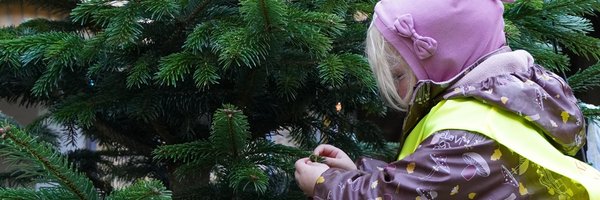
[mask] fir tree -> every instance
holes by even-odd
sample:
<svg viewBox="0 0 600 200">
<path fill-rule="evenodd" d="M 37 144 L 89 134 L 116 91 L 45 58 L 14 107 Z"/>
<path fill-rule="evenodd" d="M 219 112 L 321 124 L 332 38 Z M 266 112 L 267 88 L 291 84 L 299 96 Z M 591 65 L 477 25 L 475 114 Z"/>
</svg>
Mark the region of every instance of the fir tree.
<svg viewBox="0 0 600 200">
<path fill-rule="evenodd" d="M 108 150 L 96 152 L 94 158 L 103 159 L 112 154 L 133 161 L 131 165 L 111 166 L 98 159 L 95 174 L 106 176 L 122 169 L 161 180 L 173 190 L 175 197 L 194 196 L 188 193 L 202 187 L 216 191 L 235 192 L 235 196 L 275 194 L 285 196 L 294 185 L 291 166 L 302 155 L 286 153 L 290 149 L 267 142 L 264 136 L 281 129 L 288 129 L 302 149 L 310 149 L 322 142 L 334 143 L 356 155 L 383 148 L 384 142 L 376 126 L 368 121 L 358 120 L 355 113 L 383 114 L 384 108 L 377 98 L 374 81 L 362 52 L 364 36 L 368 21 L 355 19 L 354 15 L 372 10 L 372 1 L 284 1 L 276 0 L 254 1 L 200 1 L 180 0 L 109 1 L 94 0 L 80 2 L 70 11 L 70 18 L 62 21 L 34 20 L 13 28 L 2 29 L 0 45 L 0 79 L 5 81 L 0 96 L 23 104 L 41 103 L 50 109 L 48 120 L 81 130 L 86 135 L 98 140 Z M 226 104 L 233 104 L 248 116 L 248 136 L 239 144 L 245 155 L 251 153 L 249 149 L 264 150 L 258 157 L 221 161 L 217 154 L 209 154 L 207 159 L 191 156 L 187 161 L 171 156 L 156 155 L 174 159 L 154 160 L 152 152 L 161 145 L 174 145 L 163 150 L 196 146 L 212 139 L 211 124 L 215 124 L 214 112 Z M 209 174 L 220 165 L 232 178 L 220 179 L 214 185 L 209 179 Z M 255 179 L 247 174 L 255 175 L 260 182 L 253 191 L 247 191 L 244 181 Z M 192 164 L 208 167 L 197 169 L 194 173 L 176 174 Z M 219 140 L 211 148 L 226 150 L 227 143 L 239 140 Z M 104 185 L 101 179 L 93 183 L 98 187 Z M 266 183 L 278 187 L 264 187 Z M 207 160 L 217 163 L 201 163 Z M 337 104 L 344 107 L 336 110 Z M 273 164 L 264 164 L 271 159 Z"/>
<path fill-rule="evenodd" d="M 373 77 L 363 55 L 363 42 L 375 1 L 361 0 L 329 0 L 307 1 L 257 0 L 228 1 L 193 0 L 85 1 L 27 1 L 70 14 L 68 19 L 54 21 L 36 19 L 15 27 L 0 29 L 0 97 L 23 104 L 41 103 L 52 111 L 44 118 L 68 127 L 79 128 L 86 135 L 96 139 L 107 149 L 99 152 L 80 152 L 73 162 L 80 163 L 91 157 L 97 179 L 92 184 L 108 192 L 111 188 L 102 188 L 103 177 L 116 176 L 132 179 L 147 176 L 160 180 L 173 190 L 175 199 L 204 197 L 249 199 L 292 198 L 301 196 L 292 179 L 292 161 L 309 153 L 274 144 L 265 139 L 266 135 L 281 129 L 288 129 L 300 148 L 307 151 L 320 143 L 331 143 L 349 152 L 352 157 L 367 154 L 395 154 L 381 137 L 378 127 L 364 119 L 365 115 L 381 115 L 387 111 L 378 99 Z M 600 55 L 598 39 L 584 35 L 592 30 L 590 21 L 582 17 L 600 9 L 600 2 L 593 0 L 523 0 L 507 6 L 505 15 L 510 46 L 530 51 L 539 63 L 558 73 L 587 66 L 570 66 L 566 50 L 595 59 Z M 600 85 L 599 63 L 569 77 L 569 84 L 579 92 Z M 128 162 L 115 166 L 104 162 L 110 158 L 124 158 Z M 592 114 L 600 111 L 586 111 Z"/>
</svg>

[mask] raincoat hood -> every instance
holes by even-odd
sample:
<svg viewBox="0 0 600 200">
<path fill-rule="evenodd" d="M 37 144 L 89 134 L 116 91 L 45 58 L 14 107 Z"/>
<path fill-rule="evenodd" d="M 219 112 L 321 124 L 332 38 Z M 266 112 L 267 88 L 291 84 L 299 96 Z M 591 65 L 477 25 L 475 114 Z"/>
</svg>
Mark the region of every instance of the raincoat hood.
<svg viewBox="0 0 600 200">
<path fill-rule="evenodd" d="M 443 83 L 438 83 L 431 81 L 420 81 L 417 85 L 409 108 L 409 112 L 404 125 L 404 138 L 421 118 L 425 116 L 430 108 L 443 99 L 464 98 L 473 98 L 483 102 L 514 113 L 530 122 L 544 134 L 548 141 L 565 154 L 574 155 L 584 143 L 585 133 L 584 128 L 585 124 L 583 116 L 571 89 L 562 78 L 534 63 L 532 56 L 527 52 L 522 50 L 512 51 L 506 47 L 480 59 L 453 79 Z"/>
</svg>

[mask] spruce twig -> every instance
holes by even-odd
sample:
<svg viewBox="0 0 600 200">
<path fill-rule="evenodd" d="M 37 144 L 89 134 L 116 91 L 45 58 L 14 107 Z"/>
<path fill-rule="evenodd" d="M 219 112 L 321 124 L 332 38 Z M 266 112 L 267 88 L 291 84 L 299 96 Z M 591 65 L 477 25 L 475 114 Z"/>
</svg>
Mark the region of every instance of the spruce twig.
<svg viewBox="0 0 600 200">
<path fill-rule="evenodd" d="M 309 156 L 309 160 L 312 162 L 325 163 L 326 159 L 325 161 L 325 157 L 314 154 L 312 154 Z"/>
<path fill-rule="evenodd" d="M 90 181 L 85 178 L 82 174 L 76 172 L 74 175 L 64 173 L 71 170 L 67 162 L 58 158 L 57 160 L 54 151 L 46 146 L 38 143 L 32 138 L 19 129 L 13 128 L 5 122 L 0 125 L 5 128 L 0 128 L 1 139 L 11 141 L 6 144 L 14 146 L 25 151 L 43 166 L 48 172 L 55 179 L 75 196 L 80 200 L 97 199 L 98 196 L 95 191 Z"/>
</svg>

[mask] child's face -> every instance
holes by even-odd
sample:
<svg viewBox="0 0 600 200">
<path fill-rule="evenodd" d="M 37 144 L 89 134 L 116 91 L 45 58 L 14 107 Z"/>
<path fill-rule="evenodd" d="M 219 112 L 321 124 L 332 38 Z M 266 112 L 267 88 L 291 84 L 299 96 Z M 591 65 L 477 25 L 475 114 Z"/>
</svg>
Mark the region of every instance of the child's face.
<svg viewBox="0 0 600 200">
<path fill-rule="evenodd" d="M 407 70 L 411 70 L 405 62 L 402 62 L 398 64 L 391 67 L 391 74 L 394 81 L 394 86 L 395 84 L 396 91 L 400 97 L 404 99 L 406 98 L 408 94 L 407 95 L 410 85 L 410 81 L 414 78 L 410 77 L 414 75 Z"/>
</svg>

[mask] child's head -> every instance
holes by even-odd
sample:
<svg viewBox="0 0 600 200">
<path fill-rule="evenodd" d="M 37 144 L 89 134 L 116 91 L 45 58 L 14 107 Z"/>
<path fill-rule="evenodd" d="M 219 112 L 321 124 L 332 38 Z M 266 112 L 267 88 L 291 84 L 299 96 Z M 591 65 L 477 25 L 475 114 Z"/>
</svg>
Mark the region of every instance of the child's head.
<svg viewBox="0 0 600 200">
<path fill-rule="evenodd" d="M 480 58 L 500 48 L 506 44 L 504 31 L 503 6 L 499 0 L 382 0 L 375 7 L 375 12 L 372 23 L 367 36 L 367 54 L 376 77 L 383 97 L 396 109 L 403 108 L 410 95 L 399 96 L 397 92 L 411 93 L 412 88 L 418 80 L 431 80 L 437 82 L 443 82 L 451 79 Z M 389 71 L 394 67 L 404 67 L 407 74 L 409 88 L 394 88 L 399 85 Z M 397 65 L 402 62 L 406 65 Z"/>
<path fill-rule="evenodd" d="M 369 28 L 367 34 L 366 47 L 366 51 L 370 65 L 374 74 L 377 79 L 377 83 L 379 88 L 381 97 L 387 102 L 389 106 L 397 110 L 403 111 L 406 109 L 410 95 L 417 81 L 414 74 L 406 62 L 394 47 L 387 42 L 379 31 L 372 25 Z"/>
</svg>

